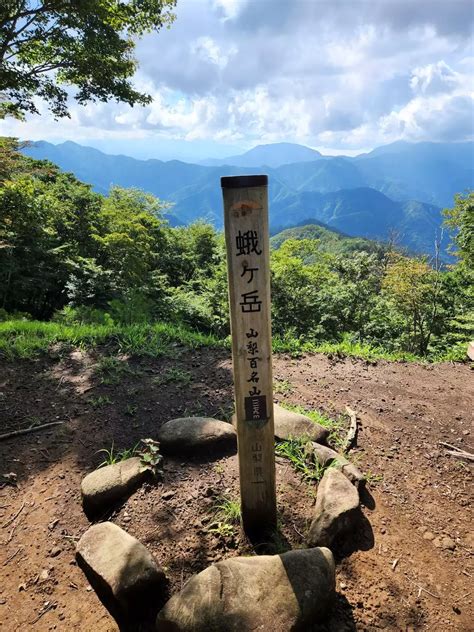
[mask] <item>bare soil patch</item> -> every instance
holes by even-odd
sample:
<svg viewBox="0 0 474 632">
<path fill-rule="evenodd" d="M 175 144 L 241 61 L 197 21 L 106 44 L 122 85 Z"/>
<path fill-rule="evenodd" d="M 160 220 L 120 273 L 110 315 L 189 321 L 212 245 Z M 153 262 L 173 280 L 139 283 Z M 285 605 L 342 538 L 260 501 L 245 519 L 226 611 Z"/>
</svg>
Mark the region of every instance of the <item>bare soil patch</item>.
<svg viewBox="0 0 474 632">
<path fill-rule="evenodd" d="M 468 365 L 432 365 L 344 360 L 316 355 L 295 360 L 282 356 L 274 358 L 274 378 L 286 385 L 274 400 L 316 408 L 334 417 L 343 414 L 346 404 L 358 412 L 361 425 L 357 447 L 350 456 L 370 478 L 364 511 L 369 526 L 347 547 L 337 551 L 337 599 L 332 620 L 319 630 L 470 631 L 474 619 L 472 585 L 472 466 L 445 454 L 438 441 L 444 441 L 473 452 L 474 373 Z M 77 351 L 62 358 L 0 364 L 0 405 L 1 433 L 57 420 L 65 424 L 0 443 L 0 475 L 13 474 L 0 480 L 0 537 L 1 541 L 0 630 L 117 630 L 118 626 L 91 589 L 74 559 L 75 542 L 89 526 L 80 504 L 80 479 L 100 463 L 99 449 L 114 446 L 116 450 L 133 447 L 142 437 L 153 437 L 159 425 L 175 417 L 195 414 L 227 419 L 232 408 L 231 362 L 225 352 L 206 349 L 190 352 L 177 347 L 174 359 L 123 359 L 123 370 L 104 371 L 103 353 Z M 167 569 L 171 593 L 179 589 L 189 577 L 213 562 L 231 556 L 254 553 L 254 548 L 236 527 L 233 535 L 220 535 L 208 529 L 217 498 L 238 496 L 238 477 L 236 456 L 211 455 L 207 458 L 166 458 L 163 480 L 157 487 L 145 486 L 107 517 L 140 539 Z M 267 545 L 274 550 L 301 546 L 314 503 L 315 488 L 302 480 L 285 461 L 277 458 L 278 505 L 281 517 L 281 538 Z M 136 629 L 149 630 L 158 604 L 151 604 Z"/>
</svg>

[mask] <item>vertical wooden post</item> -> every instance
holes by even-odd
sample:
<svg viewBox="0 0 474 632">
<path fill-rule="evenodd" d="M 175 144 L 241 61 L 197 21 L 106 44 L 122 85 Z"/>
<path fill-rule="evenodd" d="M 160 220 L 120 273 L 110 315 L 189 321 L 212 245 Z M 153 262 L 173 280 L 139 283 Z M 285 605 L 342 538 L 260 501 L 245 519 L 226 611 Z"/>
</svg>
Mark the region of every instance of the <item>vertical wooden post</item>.
<svg viewBox="0 0 474 632">
<path fill-rule="evenodd" d="M 234 382 L 242 515 L 244 529 L 249 534 L 262 534 L 276 528 L 276 506 L 272 370 L 271 359 L 270 286 L 267 175 L 220 178 L 223 191 L 231 324 Z"/>
</svg>

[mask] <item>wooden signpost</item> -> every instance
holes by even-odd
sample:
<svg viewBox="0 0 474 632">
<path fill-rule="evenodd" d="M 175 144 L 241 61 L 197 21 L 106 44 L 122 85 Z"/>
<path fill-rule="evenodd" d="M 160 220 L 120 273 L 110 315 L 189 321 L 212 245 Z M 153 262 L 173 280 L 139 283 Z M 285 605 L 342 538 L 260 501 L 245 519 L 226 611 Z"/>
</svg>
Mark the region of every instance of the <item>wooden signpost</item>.
<svg viewBox="0 0 474 632">
<path fill-rule="evenodd" d="M 227 256 L 236 414 L 235 418 L 238 442 L 242 519 L 245 531 L 249 534 L 262 534 L 276 528 L 276 507 L 274 439 L 273 397 L 271 354 L 270 289 L 267 175 L 222 177 L 225 229 Z"/>
</svg>

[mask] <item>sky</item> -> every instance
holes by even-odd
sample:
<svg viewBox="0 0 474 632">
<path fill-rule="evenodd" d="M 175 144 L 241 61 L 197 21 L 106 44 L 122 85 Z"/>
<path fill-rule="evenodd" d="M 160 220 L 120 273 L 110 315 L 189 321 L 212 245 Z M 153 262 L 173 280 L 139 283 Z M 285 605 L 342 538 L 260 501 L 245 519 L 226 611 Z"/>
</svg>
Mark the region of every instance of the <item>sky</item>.
<svg viewBox="0 0 474 632">
<path fill-rule="evenodd" d="M 138 71 L 134 80 L 135 86 L 153 95 L 153 103 L 143 109 L 113 102 L 70 106 L 71 119 L 55 120 L 40 103 L 41 116 L 29 116 L 26 122 L 0 121 L 0 134 L 53 142 L 71 140 L 107 151 L 140 157 L 175 158 L 194 160 L 238 154 L 258 144 L 287 141 L 304 144 L 328 154 L 356 154 L 396 140 L 419 141 L 460 141 L 474 139 L 474 47 L 473 38 L 474 2 L 465 0 L 177 0 L 176 20 L 170 29 L 147 36 L 137 43 Z"/>
</svg>

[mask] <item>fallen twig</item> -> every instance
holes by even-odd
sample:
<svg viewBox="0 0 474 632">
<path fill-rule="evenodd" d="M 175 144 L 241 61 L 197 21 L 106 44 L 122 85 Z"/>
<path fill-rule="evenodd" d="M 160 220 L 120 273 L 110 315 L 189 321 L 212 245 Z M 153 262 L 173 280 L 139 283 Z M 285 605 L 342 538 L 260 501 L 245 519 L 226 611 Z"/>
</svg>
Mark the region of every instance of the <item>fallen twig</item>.
<svg viewBox="0 0 474 632">
<path fill-rule="evenodd" d="M 444 442 L 439 442 L 439 445 L 444 446 L 442 447 L 448 448 L 444 453 L 450 456 L 454 456 L 461 459 L 465 459 L 470 461 L 474 461 L 474 454 L 470 453 L 455 446 L 451 444 Z"/>
<path fill-rule="evenodd" d="M 446 451 L 445 454 L 450 456 L 454 456 L 458 458 L 459 459 L 464 459 L 470 461 L 474 461 L 474 454 L 469 453 L 461 451 Z"/>
<path fill-rule="evenodd" d="M 300 537 L 304 539 L 304 535 L 298 530 L 294 524 L 292 524 L 292 526 L 295 531 Z"/>
<path fill-rule="evenodd" d="M 439 442 L 439 445 L 450 449 L 455 451 L 464 453 L 467 452 L 466 450 L 445 442 Z"/>
<path fill-rule="evenodd" d="M 63 538 L 73 541 L 77 541 L 80 540 L 80 536 L 62 535 Z"/>
<path fill-rule="evenodd" d="M 0 441 L 6 440 L 12 437 L 26 434 L 34 432 L 58 425 L 61 425 L 65 422 L 52 422 L 44 424 L 37 426 L 35 426 L 25 429 L 14 431 L 0 435 Z"/>
<path fill-rule="evenodd" d="M 2 528 L 6 528 L 7 527 L 14 522 L 14 521 L 19 515 L 24 508 L 25 506 L 25 502 L 24 500 L 19 510 L 8 520 L 2 526 Z"/>
<path fill-rule="evenodd" d="M 455 450 L 459 451 L 460 449 L 453 445 L 442 441 L 438 442 L 441 446 Z"/>
<path fill-rule="evenodd" d="M 357 416 L 356 412 L 352 410 L 349 406 L 346 406 L 346 412 L 350 419 L 350 427 L 343 445 L 343 451 L 345 452 L 349 451 L 352 447 L 356 445 L 358 426 L 357 420 Z"/>
<path fill-rule="evenodd" d="M 6 541 L 1 544 L 4 545 L 5 545 L 10 543 L 13 538 L 14 533 L 21 521 L 21 519 L 14 524 L 10 532 L 9 536 Z"/>
<path fill-rule="evenodd" d="M 422 591 L 437 599 L 441 599 L 441 597 L 431 592 L 422 586 L 415 582 L 409 578 L 407 579 L 419 589 L 419 593 L 418 593 L 420 596 Z"/>
<path fill-rule="evenodd" d="M 6 566 L 22 549 L 23 551 L 23 547 L 21 546 L 12 554 L 3 562 L 3 566 Z"/>
<path fill-rule="evenodd" d="M 28 622 L 32 625 L 36 623 L 41 617 L 49 611 L 57 607 L 57 602 L 49 602 L 40 612 L 36 618 Z"/>
</svg>

